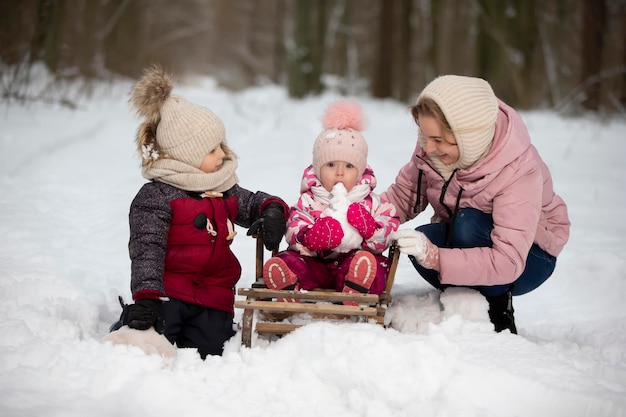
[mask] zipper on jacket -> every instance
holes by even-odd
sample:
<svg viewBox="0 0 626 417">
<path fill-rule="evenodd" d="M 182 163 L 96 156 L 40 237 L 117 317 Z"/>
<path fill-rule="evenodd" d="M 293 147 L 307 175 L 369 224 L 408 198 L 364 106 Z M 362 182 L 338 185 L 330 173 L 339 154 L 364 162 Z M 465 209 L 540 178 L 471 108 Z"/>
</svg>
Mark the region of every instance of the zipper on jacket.
<svg viewBox="0 0 626 417">
<path fill-rule="evenodd" d="M 464 189 L 459 184 L 459 191 L 457 194 L 453 211 L 444 203 L 444 198 L 448 187 L 451 181 L 458 170 L 457 167 L 452 173 L 449 179 L 445 181 L 439 198 L 439 202 L 446 211 L 450 219 L 450 226 L 449 226 L 446 238 L 446 244 L 448 247 L 452 247 L 451 243 L 451 239 L 453 232 L 457 214 L 459 209 L 461 196 Z M 414 214 L 418 212 L 421 200 L 421 186 L 423 171 L 420 167 L 418 175 L 417 188 L 417 195 L 415 204 L 413 210 Z M 417 155 L 415 156 L 421 160 L 443 179 L 444 178 L 429 162 Z"/>
<path fill-rule="evenodd" d="M 451 220 L 454 213 L 445 205 L 444 200 L 444 198 L 448 187 L 458 168 L 452 172 L 452 173 L 450 177 L 447 181 L 445 181 L 443 186 L 442 189 L 439 200 L 440 204 L 445 208 Z"/>
<path fill-rule="evenodd" d="M 417 190 L 416 201 L 413 208 L 413 213 L 418 213 L 421 201 L 421 185 L 424 171 L 419 167 L 417 185 Z M 443 176 L 426 160 L 418 155 L 415 155 L 415 157 L 421 160 L 426 165 L 431 168 L 431 170 L 437 174 L 443 179 Z"/>
<path fill-rule="evenodd" d="M 419 169 L 417 184 L 417 190 L 416 201 L 413 209 L 413 213 L 418 213 L 420 205 L 421 205 L 421 185 L 423 174 L 423 170 Z"/>
</svg>

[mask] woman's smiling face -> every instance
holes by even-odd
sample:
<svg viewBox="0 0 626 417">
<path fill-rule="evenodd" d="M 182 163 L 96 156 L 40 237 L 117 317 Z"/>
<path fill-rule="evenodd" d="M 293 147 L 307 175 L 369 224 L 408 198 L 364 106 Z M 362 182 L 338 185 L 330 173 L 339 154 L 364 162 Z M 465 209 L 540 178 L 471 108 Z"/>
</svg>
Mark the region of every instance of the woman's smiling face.
<svg viewBox="0 0 626 417">
<path fill-rule="evenodd" d="M 460 155 L 456 140 L 453 134 L 443 130 L 435 118 L 427 115 L 418 115 L 418 122 L 419 128 L 425 139 L 425 150 L 427 154 L 436 154 L 443 164 L 449 165 L 458 162 Z"/>
</svg>

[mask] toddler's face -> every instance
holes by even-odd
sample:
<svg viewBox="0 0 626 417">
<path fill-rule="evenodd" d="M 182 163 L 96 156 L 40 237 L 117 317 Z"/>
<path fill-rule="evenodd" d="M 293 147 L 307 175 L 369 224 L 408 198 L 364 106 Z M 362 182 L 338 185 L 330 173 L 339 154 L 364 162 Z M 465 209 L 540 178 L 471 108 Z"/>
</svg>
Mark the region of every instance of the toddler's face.
<svg viewBox="0 0 626 417">
<path fill-rule="evenodd" d="M 225 155 L 223 150 L 219 144 L 218 146 L 205 156 L 201 165 L 199 169 L 206 173 L 212 173 L 218 171 L 222 167 Z"/>
<path fill-rule="evenodd" d="M 358 170 L 356 166 L 344 161 L 333 161 L 325 164 L 321 167 L 321 171 L 319 175 L 319 178 L 324 188 L 330 192 L 335 184 L 339 182 L 342 182 L 348 192 L 352 189 L 359 179 L 358 176 Z"/>
</svg>

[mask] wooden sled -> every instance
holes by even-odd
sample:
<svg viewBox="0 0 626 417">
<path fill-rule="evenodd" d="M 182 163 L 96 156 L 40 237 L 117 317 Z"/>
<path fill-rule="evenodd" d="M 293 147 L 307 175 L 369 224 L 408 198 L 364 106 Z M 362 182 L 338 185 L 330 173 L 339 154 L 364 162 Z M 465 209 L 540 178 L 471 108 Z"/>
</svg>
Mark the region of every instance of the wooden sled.
<svg viewBox="0 0 626 417">
<path fill-rule="evenodd" d="M 390 292 L 393 284 L 399 256 L 399 252 L 393 243 L 387 251 L 388 267 L 386 287 L 383 293 L 379 295 L 371 294 L 352 294 L 323 289 L 304 291 L 282 290 L 273 290 L 266 287 L 263 279 L 264 247 L 261 238 L 257 236 L 256 249 L 256 282 L 249 288 L 238 288 L 238 294 L 247 298 L 235 301 L 235 307 L 244 310 L 240 325 L 242 330 L 242 346 L 251 347 L 253 333 L 280 336 L 290 332 L 313 320 L 350 320 L 356 322 L 373 322 L 384 326 L 384 318 L 387 307 L 391 302 Z M 276 301 L 277 298 L 300 299 L 299 303 Z M 354 301 L 359 302 L 357 306 L 341 304 L 345 301 Z"/>
</svg>

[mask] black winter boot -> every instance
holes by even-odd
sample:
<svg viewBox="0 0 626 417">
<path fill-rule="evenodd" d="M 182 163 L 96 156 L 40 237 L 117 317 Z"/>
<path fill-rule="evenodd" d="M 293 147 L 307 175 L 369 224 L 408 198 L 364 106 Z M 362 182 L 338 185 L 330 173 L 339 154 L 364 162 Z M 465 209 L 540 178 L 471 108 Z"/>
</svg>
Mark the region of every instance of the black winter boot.
<svg viewBox="0 0 626 417">
<path fill-rule="evenodd" d="M 489 304 L 489 310 L 488 312 L 490 320 L 494 325 L 496 332 L 500 332 L 508 328 L 512 334 L 517 334 L 517 331 L 514 319 L 514 310 L 512 304 L 512 290 L 510 289 L 505 293 L 498 296 L 490 296 L 486 297 Z"/>
</svg>

